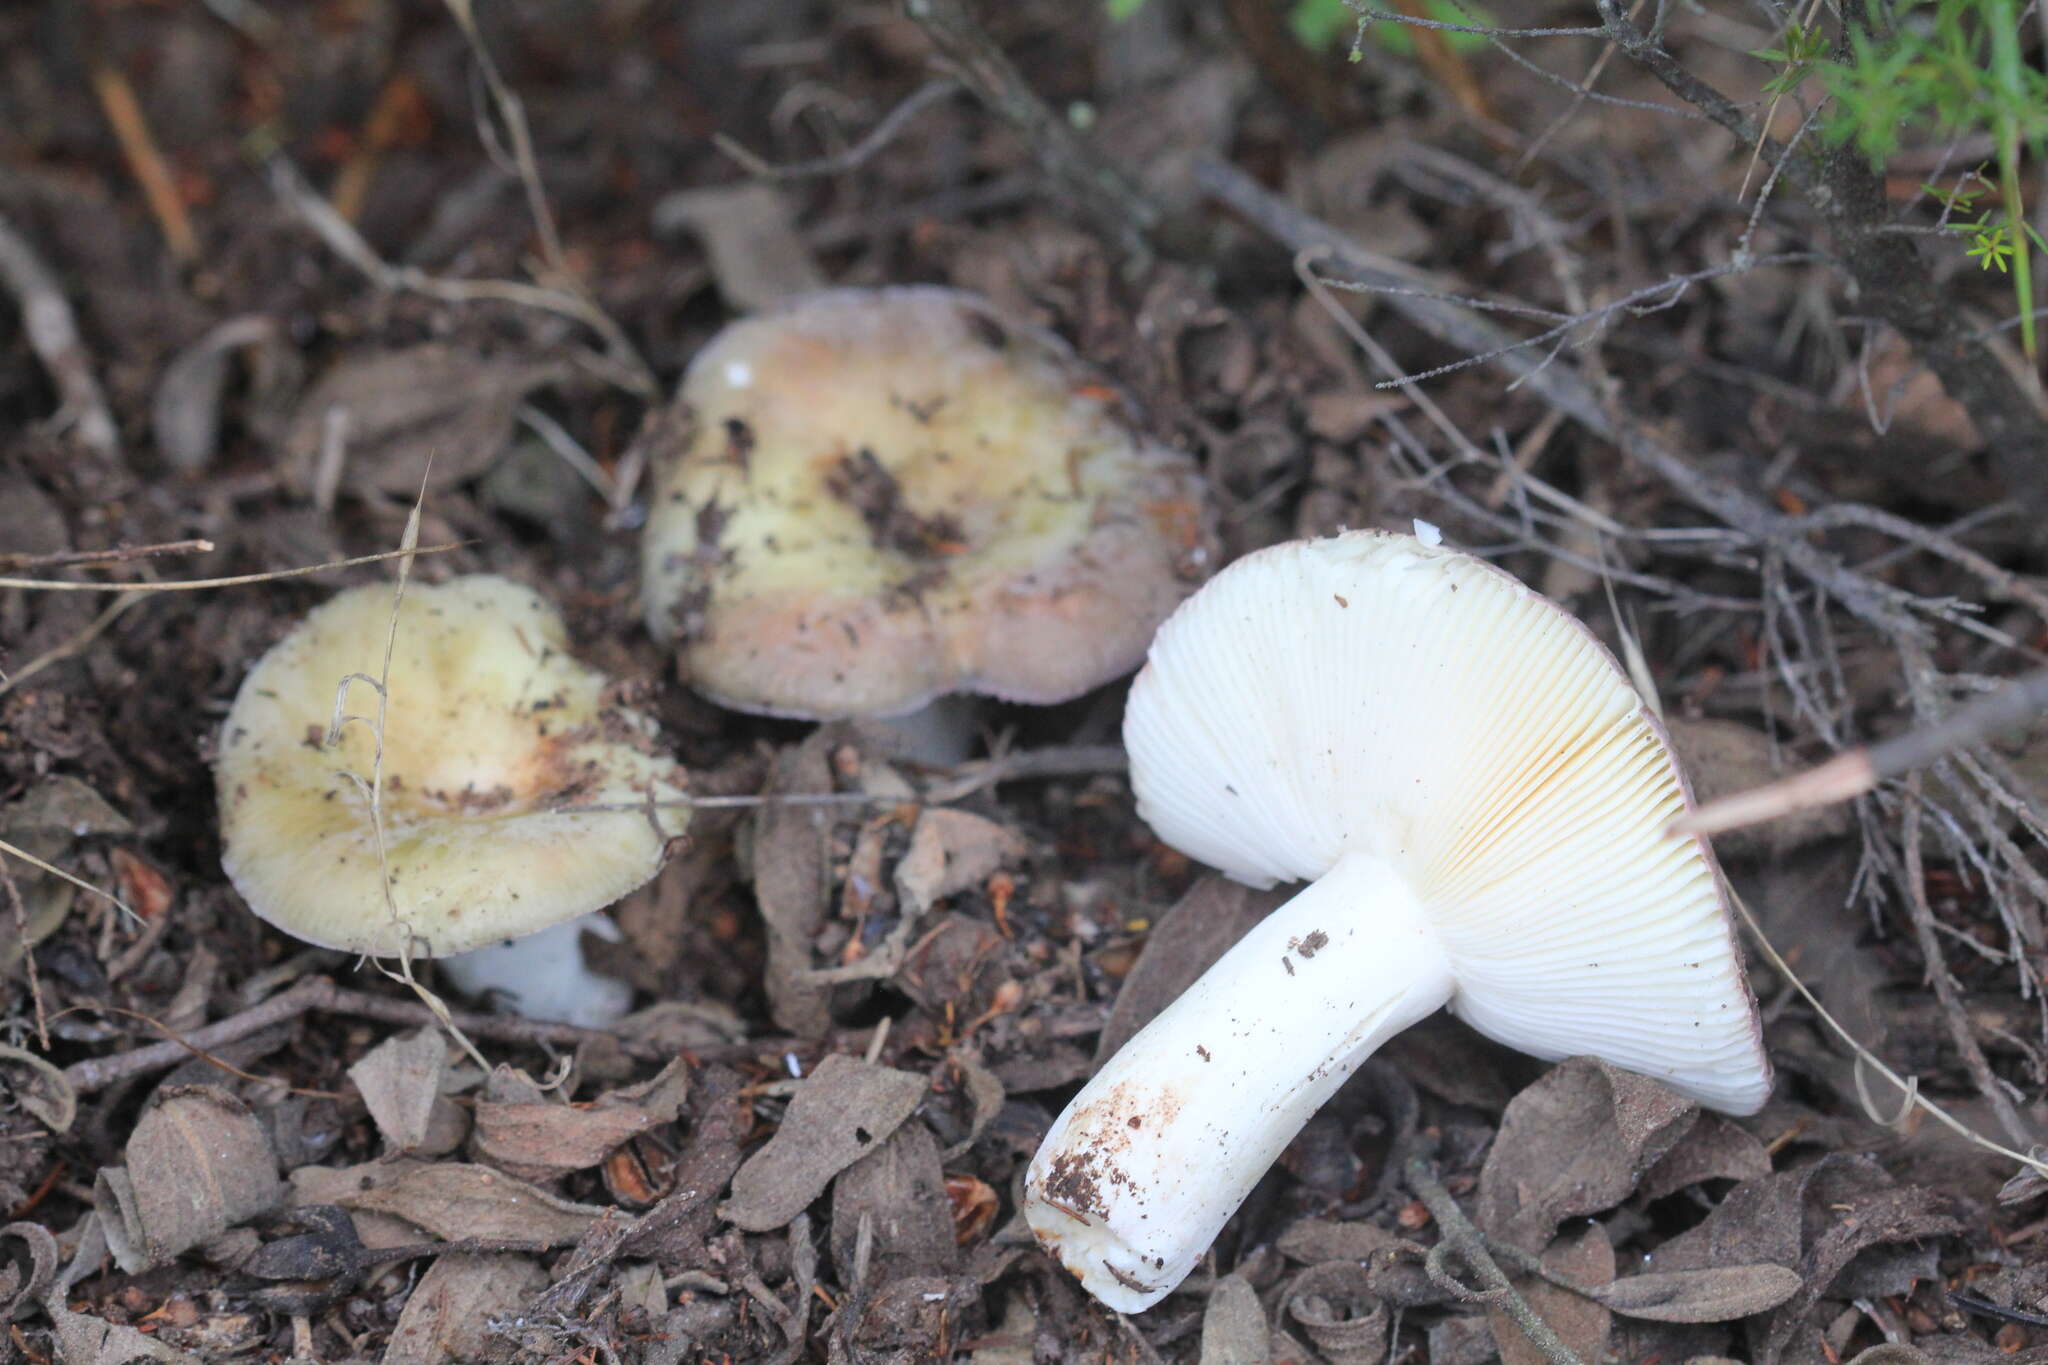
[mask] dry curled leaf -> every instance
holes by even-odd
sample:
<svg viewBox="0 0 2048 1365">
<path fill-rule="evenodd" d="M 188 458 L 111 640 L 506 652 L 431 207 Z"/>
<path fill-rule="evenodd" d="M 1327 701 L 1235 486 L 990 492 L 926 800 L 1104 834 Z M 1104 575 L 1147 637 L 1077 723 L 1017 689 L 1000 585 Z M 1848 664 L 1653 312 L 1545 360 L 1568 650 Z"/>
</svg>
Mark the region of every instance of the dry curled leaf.
<svg viewBox="0 0 2048 1365">
<path fill-rule="evenodd" d="M 319 467 L 333 442 L 340 442 L 344 478 L 351 484 L 391 496 L 415 497 L 431 470 L 431 488 L 444 489 L 477 477 L 497 459 L 512 434 L 517 408 L 533 391 L 562 381 L 570 371 L 561 363 L 509 355 L 492 355 L 431 343 L 402 349 L 375 351 L 346 358 L 322 375 L 299 403 L 285 437 L 287 469 L 300 491 L 313 490 Z"/>
<path fill-rule="evenodd" d="M 1022 859 L 1027 846 L 1017 834 L 1000 824 L 969 812 L 936 807 L 925 809 L 919 816 L 908 847 L 896 868 L 895 881 L 907 916 L 922 915 L 940 900 L 986 882 L 1002 865 Z"/>
<path fill-rule="evenodd" d="M 544 1180 L 600 1164 L 629 1140 L 674 1120 L 687 1094 L 688 1065 L 678 1058 L 648 1083 L 611 1092 L 590 1105 L 570 1105 L 547 1099 L 480 1099 L 475 1106 L 475 1151 L 485 1161 L 523 1179 Z"/>
<path fill-rule="evenodd" d="M 778 1133 L 742 1166 L 733 1179 L 731 1200 L 721 1208 L 721 1216 L 747 1231 L 765 1231 L 785 1225 L 822 1193 L 833 1177 L 875 1149 L 907 1119 L 927 1090 L 926 1078 L 834 1054 L 826 1057 L 794 1094 Z"/>
<path fill-rule="evenodd" d="M 324 1185 L 323 1191 L 344 1208 L 393 1215 L 446 1240 L 469 1238 L 526 1241 L 558 1246 L 574 1243 L 607 1210 L 567 1201 L 491 1168 L 465 1163 L 401 1160 L 350 1167 L 348 1179 Z"/>
<path fill-rule="evenodd" d="M 1604 1360 L 1612 1324 L 1610 1310 L 1596 1293 L 1590 1297 L 1532 1276 L 1517 1282 L 1530 1307 L 1581 1361 Z M 1543 1268 L 1570 1283 L 1590 1289 L 1603 1287 L 1614 1278 L 1616 1259 L 1604 1225 L 1591 1221 L 1575 1235 L 1560 1236 L 1542 1255 Z M 1492 1308 L 1487 1315 L 1501 1354 L 1502 1365 L 1544 1365 L 1550 1358 L 1502 1308 Z"/>
<path fill-rule="evenodd" d="M 276 1207 L 286 1194 L 268 1138 L 260 1121 L 238 1097 L 216 1086 L 165 1087 L 137 1122 L 125 1148 L 126 1166 L 102 1168 L 95 1185 L 95 1202 L 111 1253 L 122 1270 L 134 1273 L 162 1264 L 237 1225 Z"/>
<path fill-rule="evenodd" d="M 1391 1315 L 1384 1300 L 1374 1291 L 1367 1267 L 1357 1258 L 1325 1261 L 1302 1271 L 1288 1287 L 1283 1300 L 1288 1314 L 1294 1318 L 1330 1365 L 1375 1365 L 1386 1356 Z"/>
<path fill-rule="evenodd" d="M 1630 1195 L 1642 1174 L 1672 1149 L 1698 1119 L 1698 1107 L 1653 1081 L 1588 1058 L 1571 1058 L 1550 1071 L 1510 1102 L 1480 1178 L 1475 1221 L 1490 1236 L 1533 1253 L 1543 1248 L 1564 1218 L 1603 1212 Z"/>
<path fill-rule="evenodd" d="M 842 1284 L 857 1284 L 856 1255 L 866 1221 L 870 1273 L 887 1276 L 948 1273 L 954 1266 L 956 1242 L 952 1208 L 936 1142 L 923 1122 L 908 1122 L 835 1177 L 832 1186 L 831 1250 Z"/>
<path fill-rule="evenodd" d="M 67 1133 L 77 1114 L 77 1097 L 75 1089 L 62 1071 L 36 1054 L 14 1047 L 0 1045 L 0 1093 L 56 1133 Z"/>
<path fill-rule="evenodd" d="M 390 1337 L 381 1365 L 432 1365 L 481 1359 L 495 1338 L 489 1327 L 492 1319 L 516 1313 L 532 1295 L 547 1284 L 547 1274 L 529 1257 L 514 1255 L 444 1255 L 437 1258 L 412 1291 Z"/>
<path fill-rule="evenodd" d="M 1233 1273 L 1219 1280 L 1211 1290 L 1203 1315 L 1198 1365 L 1266 1365 L 1270 1360 L 1270 1339 L 1265 1316 L 1256 1291 L 1242 1275 Z"/>
<path fill-rule="evenodd" d="M 829 988 L 810 980 L 812 941 L 824 919 L 829 902 L 830 862 L 827 842 L 833 820 L 828 806 L 769 802 L 758 809 L 753 826 L 751 868 L 756 898 L 767 930 L 768 957 L 764 982 L 775 1023 L 801 1038 L 821 1034 L 830 1021 L 825 1002 Z M 829 755 L 835 742 L 828 726 L 777 755 L 766 787 L 770 795 L 829 792 L 833 787 Z"/>
<path fill-rule="evenodd" d="M 1591 1288 L 1591 1295 L 1614 1312 L 1634 1318 L 1673 1323 L 1698 1323 L 1728 1321 L 1774 1308 L 1797 1292 L 1802 1282 L 1799 1273 L 1783 1265 L 1753 1264 L 1701 1268 L 1688 1271 L 1650 1272 Z"/>
<path fill-rule="evenodd" d="M 172 1348 L 131 1326 L 113 1324 L 92 1315 L 70 1311 L 54 1298 L 46 1305 L 54 1327 L 58 1358 L 62 1365 L 134 1365 L 138 1361 L 165 1362 L 169 1365 L 201 1365 L 196 1356 Z"/>
<path fill-rule="evenodd" d="M 54 1282 L 62 1257 L 54 1235 L 41 1224 L 18 1222 L 0 1228 L 0 1268 L 0 1325 L 9 1322 L 36 1307 Z M 4 1248 L 6 1243 L 17 1243 L 20 1249 Z"/>
<path fill-rule="evenodd" d="M 418 1150 L 427 1139 L 447 1062 L 448 1046 L 437 1029 L 429 1028 L 385 1040 L 347 1070 L 391 1153 L 409 1153 Z"/>
<path fill-rule="evenodd" d="M 702 241 L 719 294 L 738 312 L 754 312 L 790 297 L 822 288 L 828 281 L 795 226 L 788 202 L 776 188 L 758 181 L 744 181 L 738 184 L 694 189 L 669 195 L 655 209 L 656 228 L 668 232 L 687 230 Z"/>
</svg>

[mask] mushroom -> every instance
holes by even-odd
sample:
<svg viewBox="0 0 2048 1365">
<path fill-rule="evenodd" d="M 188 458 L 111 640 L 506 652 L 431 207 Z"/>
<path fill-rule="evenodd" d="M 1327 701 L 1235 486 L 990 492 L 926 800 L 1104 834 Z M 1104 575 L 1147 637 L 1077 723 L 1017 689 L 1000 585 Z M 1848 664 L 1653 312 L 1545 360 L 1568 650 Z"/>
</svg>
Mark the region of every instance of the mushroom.
<svg viewBox="0 0 2048 1365">
<path fill-rule="evenodd" d="M 313 611 L 250 670 L 224 723 L 216 766 L 225 871 L 252 910 L 288 933 L 315 944 L 369 955 L 441 957 L 485 949 L 460 982 L 477 991 L 500 983 L 488 971 L 501 955 L 489 947 L 579 920 L 649 880 L 687 821 L 683 772 L 657 748 L 654 722 L 610 698 L 606 677 L 570 656 L 561 617 L 539 594 L 499 577 L 479 575 L 407 590 L 394 627 L 391 589 L 377 584 L 345 591 Z M 584 1023 L 621 1012 L 631 996 L 618 983 L 582 975 L 574 929 L 550 948 L 513 955 L 528 965 L 504 988 L 558 1012 L 568 1000 Z M 345 678 L 349 713 L 370 715 L 388 638 L 391 643 L 382 763 L 381 849 L 366 786 L 377 763 L 372 725 L 351 719 L 332 744 L 325 739 Z M 569 976 L 550 988 L 531 973 Z"/>
<path fill-rule="evenodd" d="M 817 292 L 729 326 L 693 359 L 677 398 L 684 431 L 679 451 L 660 471 L 643 550 L 643 603 L 651 633 L 677 647 L 682 675 L 710 699 L 740 711 L 815 720 L 909 715 L 943 694 L 965 692 L 1042 705 L 1067 700 L 1135 668 L 1154 629 L 1204 574 L 1214 548 L 1198 475 L 1189 459 L 1135 432 L 1120 401 L 1053 335 L 1005 321 L 980 297 L 942 287 Z"/>
<path fill-rule="evenodd" d="M 1771 1081 L 1717 869 L 1704 841 L 1665 832 L 1690 797 L 1658 724 L 1605 648 L 1564 610 L 1481 560 L 1404 535 L 1356 532 L 1261 550 L 1226 568 L 1166 622 L 1132 691 L 1124 729 L 1139 812 L 1165 842 L 1251 886 L 1309 880 L 1103 1066 L 1055 1122 L 1028 1170 L 1024 1213 L 1041 1242 L 1105 1305 L 1129 1313 L 1149 1307 L 1176 1286 L 1301 1126 L 1384 1040 L 1444 1005 L 1482 1033 L 1546 1060 L 1586 1053 L 1654 1078 L 1703 1104 L 1736 1114 L 1756 1111 Z"/>
</svg>

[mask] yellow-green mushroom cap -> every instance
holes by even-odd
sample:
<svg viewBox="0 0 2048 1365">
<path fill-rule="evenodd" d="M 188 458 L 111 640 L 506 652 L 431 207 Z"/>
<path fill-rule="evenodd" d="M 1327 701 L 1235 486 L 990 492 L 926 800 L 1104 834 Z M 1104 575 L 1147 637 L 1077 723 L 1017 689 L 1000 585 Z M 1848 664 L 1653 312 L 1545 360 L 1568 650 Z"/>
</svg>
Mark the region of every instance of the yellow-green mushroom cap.
<svg viewBox="0 0 2048 1365">
<path fill-rule="evenodd" d="M 1134 429 L 1120 400 L 1054 336 L 1004 320 L 980 297 L 946 288 L 913 287 L 827 290 L 731 325 L 694 358 L 678 396 L 683 442 L 660 469 L 643 550 L 643 601 L 651 633 L 677 647 L 684 678 L 712 699 L 739 710 L 817 719 L 906 714 L 947 692 L 973 692 L 1039 705 L 1069 699 L 1137 667 L 1155 628 L 1213 567 L 1214 543 L 1200 479 L 1191 460 Z"/>
<path fill-rule="evenodd" d="M 393 644 L 384 735 L 381 859 L 367 795 L 350 774 L 369 780 L 376 756 L 371 725 L 351 721 L 333 747 L 322 745 L 344 677 L 378 677 L 391 627 L 393 590 L 388 584 L 348 589 L 312 612 L 250 670 L 224 723 L 215 770 L 227 874 L 253 911 L 282 930 L 317 945 L 377 955 L 445 956 L 539 931 L 607 905 L 650 879 L 690 812 L 668 803 L 684 798 L 684 774 L 659 748 L 653 721 L 607 697 L 607 678 L 571 657 L 560 615 L 535 592 L 497 576 L 476 574 L 438 586 L 407 587 Z M 360 680 L 349 687 L 348 712 L 375 717 L 376 690 Z"/>
</svg>

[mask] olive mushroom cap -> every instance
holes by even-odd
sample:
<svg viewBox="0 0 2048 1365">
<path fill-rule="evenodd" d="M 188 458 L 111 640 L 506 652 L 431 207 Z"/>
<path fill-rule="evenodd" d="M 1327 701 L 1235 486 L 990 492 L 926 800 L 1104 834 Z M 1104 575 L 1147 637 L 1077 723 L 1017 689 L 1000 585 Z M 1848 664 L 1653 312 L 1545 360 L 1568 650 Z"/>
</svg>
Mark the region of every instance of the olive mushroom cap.
<svg viewBox="0 0 2048 1365">
<path fill-rule="evenodd" d="M 1726 1112 L 1753 1113 L 1769 1094 L 1770 1073 L 1716 865 L 1704 841 L 1668 832 L 1690 797 L 1659 725 L 1608 651 L 1571 615 L 1484 561 L 1407 536 L 1356 532 L 1259 551 L 1224 569 L 1164 624 L 1130 696 L 1124 730 L 1139 813 L 1166 843 L 1252 886 L 1309 879 L 1106 1063 L 1058 1117 L 1028 1169 L 1023 1212 L 1037 1236 L 1099 1300 L 1128 1313 L 1151 1306 L 1179 1282 L 1299 1128 L 1385 1039 L 1445 1005 L 1483 1033 L 1540 1058 L 1595 1055 Z"/>
<path fill-rule="evenodd" d="M 606 677 L 570 656 L 560 615 L 535 592 L 497 576 L 477 574 L 437 586 L 409 585 L 394 629 L 389 585 L 351 588 L 314 610 L 249 671 L 224 723 L 215 770 L 227 874 L 253 911 L 289 934 L 323 946 L 378 955 L 444 956 L 527 935 L 603 907 L 645 882 L 659 869 L 667 841 L 688 823 L 688 810 L 651 804 L 684 798 L 684 775 L 657 747 L 652 720 L 607 698 Z M 344 678 L 376 678 L 390 637 L 392 650 L 384 731 L 381 856 L 365 788 L 377 751 L 372 726 L 351 720 L 333 745 L 323 744 Z M 375 689 L 360 680 L 349 685 L 347 712 L 375 715 Z"/>
<path fill-rule="evenodd" d="M 945 288 L 912 287 L 826 290 L 730 325 L 692 361 L 678 395 L 683 444 L 660 470 L 643 550 L 643 600 L 650 632 L 677 647 L 685 678 L 712 699 L 738 710 L 815 719 L 908 714 L 945 692 L 966 691 L 1035 704 L 1065 700 L 1135 668 L 1154 629 L 1204 574 L 1214 546 L 1200 479 L 1189 459 L 1136 432 L 1117 397 L 1051 335 L 1004 320 L 978 296 Z"/>
</svg>

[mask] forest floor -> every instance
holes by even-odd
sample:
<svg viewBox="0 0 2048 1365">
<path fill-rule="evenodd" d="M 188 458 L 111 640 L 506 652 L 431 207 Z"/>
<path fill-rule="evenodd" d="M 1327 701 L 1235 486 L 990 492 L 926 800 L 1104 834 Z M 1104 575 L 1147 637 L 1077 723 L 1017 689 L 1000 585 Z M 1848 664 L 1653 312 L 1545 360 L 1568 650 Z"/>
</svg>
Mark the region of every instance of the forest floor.
<svg viewBox="0 0 2048 1365">
<path fill-rule="evenodd" d="M 2048 1126 L 2046 747 L 2021 737 L 1943 762 L 1847 807 L 1728 837 L 1720 860 L 1783 961 L 1749 958 L 1778 1084 L 1760 1114 L 1730 1120 L 1585 1061 L 1539 1064 L 1439 1016 L 1395 1040 L 1309 1124 L 1179 1291 L 1135 1318 L 1106 1311 L 1034 1245 L 1016 1210 L 1022 1169 L 1057 1111 L 1101 1058 L 1270 905 L 1161 844 L 1137 817 L 1118 751 L 1121 682 L 1060 706 L 984 711 L 985 755 L 945 769 L 899 759 L 877 731 L 738 716 L 692 694 L 640 619 L 639 539 L 669 396 L 693 353 L 737 314 L 816 285 L 951 284 L 1064 338 L 1207 475 L 1225 562 L 1276 541 L 1423 520 L 1573 609 L 1652 686 L 1700 789 L 1732 791 L 1935 718 L 2048 650 L 2041 525 L 1973 417 L 1838 269 L 1822 214 L 1597 34 L 1307 47 L 1274 3 L 1151 0 L 1117 21 L 1099 0 L 976 5 L 1051 126 L 976 96 L 1002 69 L 962 54 L 949 3 L 651 5 L 618 0 L 467 3 L 40 3 L 0 8 L 0 572 L 97 588 L 0 588 L 0 964 L 7 1004 L 0 1060 L 0 1356 L 83 1365 L 154 1359 L 347 1362 L 1412 1361 L 2048 1361 L 2048 1183 L 1966 1133 L 2023 1153 Z M 262 923 L 224 877 L 212 768 L 221 721 L 250 665 L 338 588 L 395 579 L 390 561 L 262 577 L 398 549 L 418 506 L 416 584 L 496 572 L 561 606 L 576 655 L 622 682 L 706 795 L 845 794 L 841 802 L 705 807 L 659 876 L 615 908 L 623 942 L 589 946 L 639 1006 L 614 1030 L 530 1025 L 450 995 L 468 1052 L 404 981 Z M 1672 10 L 1664 47 L 1788 138 L 1814 90 L 1772 103 L 1764 10 Z M 2010 285 L 1933 230 L 1909 239 L 1948 311 L 1986 330 L 2013 311 Z M 1923 182 L 1975 165 L 1984 148 L 1907 145 L 1877 182 L 1899 225 L 1932 228 Z M 1526 1275 L 1482 1298 L 1484 1248 L 1536 1255 L 1575 1290 Z M 1594 23 L 1590 6 L 1522 6 L 1519 25 Z M 1537 1347 L 1514 1324 L 1509 1298 L 1548 1319 L 1560 1340 Z M 954 874 L 934 889 L 913 839 L 935 839 Z M 1435 1179 L 1478 1225 L 1446 1221 L 1422 1197 Z"/>
</svg>

